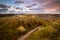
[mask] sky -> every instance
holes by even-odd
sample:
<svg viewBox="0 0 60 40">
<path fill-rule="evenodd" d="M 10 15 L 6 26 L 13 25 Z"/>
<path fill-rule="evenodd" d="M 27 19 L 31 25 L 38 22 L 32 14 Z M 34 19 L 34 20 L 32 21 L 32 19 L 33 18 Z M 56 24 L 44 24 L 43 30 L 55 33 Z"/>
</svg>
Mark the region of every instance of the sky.
<svg viewBox="0 0 60 40">
<path fill-rule="evenodd" d="M 60 14 L 60 0 L 0 0 L 0 14 L 10 14 L 8 13 L 15 14 L 20 14 L 24 13 L 29 14 L 44 14 L 42 13 L 49 14 Z"/>
</svg>

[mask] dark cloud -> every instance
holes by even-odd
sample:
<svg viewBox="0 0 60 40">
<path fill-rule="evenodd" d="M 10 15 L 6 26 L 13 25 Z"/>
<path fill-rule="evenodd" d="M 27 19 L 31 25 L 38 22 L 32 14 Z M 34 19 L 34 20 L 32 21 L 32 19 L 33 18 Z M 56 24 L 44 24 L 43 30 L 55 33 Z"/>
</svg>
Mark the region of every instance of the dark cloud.
<svg viewBox="0 0 60 40">
<path fill-rule="evenodd" d="M 0 12 L 7 12 L 11 6 L 4 4 L 0 4 Z"/>
<path fill-rule="evenodd" d="M 40 3 L 42 3 L 46 2 L 46 0 L 34 0 Z"/>
<path fill-rule="evenodd" d="M 33 9 L 28 9 L 31 10 L 41 10 L 39 8 L 35 8 Z"/>
<path fill-rule="evenodd" d="M 8 12 L 13 11 L 13 12 L 18 10 L 22 10 L 24 9 L 14 6 L 9 6 L 5 4 L 0 4 L 0 12 L 5 12 L 10 11 Z"/>
<path fill-rule="evenodd" d="M 32 9 L 28 9 L 30 10 L 34 10 L 38 12 L 42 12 L 45 11 L 41 8 L 36 8 Z"/>
<path fill-rule="evenodd" d="M 16 7 L 16 9 L 23 10 L 23 8 Z"/>
<path fill-rule="evenodd" d="M 33 4 L 25 7 L 30 8 L 37 5 L 38 4 Z"/>
<path fill-rule="evenodd" d="M 14 3 L 17 4 L 24 3 L 24 1 L 18 0 Z"/>
<path fill-rule="evenodd" d="M 18 12 L 24 9 L 14 6 L 9 6 L 5 4 L 0 4 L 0 14 L 2 12 L 6 13 L 4 12 L 8 13 L 12 13 L 13 11 L 13 13 Z"/>
<path fill-rule="evenodd" d="M 9 10 L 5 8 L 6 9 L 0 9 L 0 12 L 5 12 Z"/>
<path fill-rule="evenodd" d="M 11 7 L 5 4 L 0 4 L 0 8 L 9 8 Z"/>
<path fill-rule="evenodd" d="M 33 6 L 30 5 L 25 7 L 30 8 Z"/>
<path fill-rule="evenodd" d="M 16 9 L 21 9 L 18 7 L 16 7 Z"/>
<path fill-rule="evenodd" d="M 34 6 L 38 4 L 32 4 Z"/>
</svg>

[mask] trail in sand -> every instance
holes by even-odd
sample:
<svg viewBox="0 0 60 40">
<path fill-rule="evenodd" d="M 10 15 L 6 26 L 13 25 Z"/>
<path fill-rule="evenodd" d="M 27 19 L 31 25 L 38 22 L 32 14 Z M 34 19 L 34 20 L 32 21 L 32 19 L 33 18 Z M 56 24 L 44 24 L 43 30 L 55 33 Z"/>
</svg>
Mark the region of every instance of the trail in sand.
<svg viewBox="0 0 60 40">
<path fill-rule="evenodd" d="M 17 39 L 19 40 L 23 40 L 29 36 L 29 35 L 35 31 L 40 28 L 40 26 L 30 31 L 24 35 Z"/>
</svg>

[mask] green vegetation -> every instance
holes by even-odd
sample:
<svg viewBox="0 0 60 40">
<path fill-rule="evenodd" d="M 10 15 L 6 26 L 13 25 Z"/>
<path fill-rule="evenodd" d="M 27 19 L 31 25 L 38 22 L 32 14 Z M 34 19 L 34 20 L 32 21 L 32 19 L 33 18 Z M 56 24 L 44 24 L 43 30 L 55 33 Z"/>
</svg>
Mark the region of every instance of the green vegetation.
<svg viewBox="0 0 60 40">
<path fill-rule="evenodd" d="M 19 37 L 26 34 L 26 33 L 35 28 L 39 26 L 42 27 L 32 33 L 26 40 L 60 40 L 60 20 L 46 20 L 39 17 L 35 15 L 24 15 L 18 16 L 20 15 L 14 15 L 16 16 L 13 16 L 9 17 L 11 16 L 7 17 L 1 17 L 0 20 L 0 40 L 17 40 L 18 38 Z"/>
</svg>

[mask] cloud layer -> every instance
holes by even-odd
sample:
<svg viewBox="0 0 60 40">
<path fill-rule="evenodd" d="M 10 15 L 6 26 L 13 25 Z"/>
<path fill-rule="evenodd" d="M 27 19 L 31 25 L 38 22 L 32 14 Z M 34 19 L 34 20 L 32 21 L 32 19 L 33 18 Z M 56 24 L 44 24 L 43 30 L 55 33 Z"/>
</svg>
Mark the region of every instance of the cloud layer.
<svg viewBox="0 0 60 40">
<path fill-rule="evenodd" d="M 22 4 L 21 3 L 27 8 L 29 8 L 29 10 L 33 10 L 42 12 L 43 13 L 50 13 L 58 11 L 58 9 L 60 9 L 60 0 L 22 0 L 22 3 L 21 0 L 15 0 L 19 2 L 16 3 Z M 59 10 L 59 11 L 60 11 L 60 10 Z"/>
<path fill-rule="evenodd" d="M 5 4 L 0 4 L 0 12 L 6 12 L 4 11 L 13 12 L 17 12 L 15 13 L 20 12 L 18 13 L 25 12 L 31 12 L 44 13 L 60 13 L 60 0 L 15 0 L 14 6 L 15 5 L 14 7 L 12 4 L 12 6 Z"/>
</svg>

